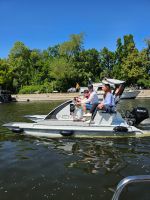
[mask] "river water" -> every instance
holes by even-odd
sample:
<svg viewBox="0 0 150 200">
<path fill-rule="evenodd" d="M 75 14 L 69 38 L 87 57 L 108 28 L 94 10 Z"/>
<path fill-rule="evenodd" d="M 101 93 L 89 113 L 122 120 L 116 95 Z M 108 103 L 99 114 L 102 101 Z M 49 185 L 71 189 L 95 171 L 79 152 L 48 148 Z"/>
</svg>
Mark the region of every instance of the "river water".
<svg viewBox="0 0 150 200">
<path fill-rule="evenodd" d="M 63 200 L 67 199 L 80 200 L 110 200 L 112 197 L 115 189 L 120 180 L 127 176 L 136 175 L 143 175 L 150 174 L 150 137 L 136 138 L 125 138 L 86 140 L 72 139 L 59 139 L 55 140 L 47 139 L 33 138 L 15 134 L 6 129 L 1 126 L 4 123 L 12 121 L 28 121 L 22 117 L 28 114 L 45 114 L 62 102 L 57 101 L 55 102 L 28 102 L 20 103 L 0 104 L 0 196 L 0 200 L 44 200 L 48 199 L 53 200 Z M 132 184 L 125 189 L 120 199 L 127 199 L 146 200 L 150 199 L 150 183 L 141 184 Z M 143 99 L 139 100 L 127 100 L 121 101 L 119 108 L 120 110 L 129 109 L 137 105 L 146 107 L 150 110 L 150 99 Z"/>
</svg>

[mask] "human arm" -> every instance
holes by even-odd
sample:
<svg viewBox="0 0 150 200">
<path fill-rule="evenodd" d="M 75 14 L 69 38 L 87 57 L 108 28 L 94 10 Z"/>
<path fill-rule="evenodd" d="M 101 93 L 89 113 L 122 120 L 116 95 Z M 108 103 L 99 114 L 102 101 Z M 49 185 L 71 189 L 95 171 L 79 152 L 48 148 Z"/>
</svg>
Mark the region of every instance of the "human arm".
<svg viewBox="0 0 150 200">
<path fill-rule="evenodd" d="M 104 99 L 98 106 L 99 109 L 102 109 L 108 106 L 114 106 L 114 98 L 112 94 L 113 93 L 107 93 Z"/>
<path fill-rule="evenodd" d="M 104 106 L 105 105 L 112 106 L 114 103 L 114 99 L 112 98 L 114 98 L 112 94 L 113 93 L 107 93 L 107 94 L 104 100 L 103 101 Z"/>
</svg>

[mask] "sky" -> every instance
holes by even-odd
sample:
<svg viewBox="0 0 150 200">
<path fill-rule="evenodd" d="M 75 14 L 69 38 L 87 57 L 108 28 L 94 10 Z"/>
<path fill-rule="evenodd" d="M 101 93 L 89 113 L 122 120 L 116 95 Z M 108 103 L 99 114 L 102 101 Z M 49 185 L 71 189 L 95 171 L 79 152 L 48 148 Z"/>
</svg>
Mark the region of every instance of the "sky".
<svg viewBox="0 0 150 200">
<path fill-rule="evenodd" d="M 105 47 L 114 52 L 116 48 L 116 40 L 121 37 L 123 42 L 123 36 L 129 34 L 133 34 L 137 49 L 141 50 L 146 47 L 144 40 L 146 39 L 150 39 L 150 0 L 0 0 L 0 58 L 7 58 L 10 51 L 16 41 L 21 41 L 28 47 L 31 49 L 39 49 L 43 50 L 51 46 L 57 45 L 69 40 L 69 36 L 72 34 L 84 33 L 84 48 L 87 49 L 95 48 L 99 51 Z"/>
</svg>

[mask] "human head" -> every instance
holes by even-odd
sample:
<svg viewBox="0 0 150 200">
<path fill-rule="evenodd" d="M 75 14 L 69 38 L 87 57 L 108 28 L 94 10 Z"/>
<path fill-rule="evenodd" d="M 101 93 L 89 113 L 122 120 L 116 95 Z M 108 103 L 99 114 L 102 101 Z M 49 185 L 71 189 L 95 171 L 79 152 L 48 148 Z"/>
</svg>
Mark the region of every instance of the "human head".
<svg viewBox="0 0 150 200">
<path fill-rule="evenodd" d="M 89 90 L 85 89 L 87 90 L 84 90 L 84 97 L 88 98 L 90 94 L 89 95 Z"/>
<path fill-rule="evenodd" d="M 110 84 L 105 84 L 102 86 L 102 90 L 105 92 L 107 92 L 111 91 Z"/>
</svg>

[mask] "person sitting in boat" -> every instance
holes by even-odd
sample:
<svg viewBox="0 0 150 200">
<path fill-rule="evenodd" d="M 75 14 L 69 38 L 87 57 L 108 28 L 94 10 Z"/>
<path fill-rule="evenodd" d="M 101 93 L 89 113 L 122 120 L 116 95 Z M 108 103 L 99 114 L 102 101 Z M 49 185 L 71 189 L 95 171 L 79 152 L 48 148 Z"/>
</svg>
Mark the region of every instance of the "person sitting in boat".
<svg viewBox="0 0 150 200">
<path fill-rule="evenodd" d="M 89 98 L 90 94 L 88 89 L 86 89 L 85 91 L 84 89 L 83 96 L 84 97 L 76 97 L 74 98 L 75 104 L 78 108 L 79 107 L 86 102 L 87 99 Z"/>
<path fill-rule="evenodd" d="M 93 108 L 93 107 L 97 106 L 99 101 L 98 98 L 97 93 L 94 91 L 93 86 L 94 85 L 89 85 L 88 88 L 90 95 L 88 99 L 86 100 L 85 101 L 83 105 L 82 106 L 83 111 L 84 115 L 82 116 L 91 116 L 91 115 Z M 86 114 L 86 111 L 89 110 L 91 110 L 89 111 L 91 112 Z"/>
<path fill-rule="evenodd" d="M 88 98 L 89 98 L 90 94 L 88 89 L 84 90 L 83 94 L 85 94 L 81 97 L 74 97 L 74 102 L 75 108 L 73 114 L 74 120 L 77 121 L 75 120 L 79 121 L 78 120 L 80 121 L 81 120 L 82 122 L 83 118 L 83 114 L 82 105 L 84 105 L 84 104 Z"/>
<path fill-rule="evenodd" d="M 103 101 L 96 107 L 99 109 L 104 110 L 108 112 L 110 112 L 114 110 L 115 106 L 114 96 L 111 92 L 111 89 L 109 84 L 106 84 L 102 86 L 102 90 L 104 91 Z"/>
</svg>

